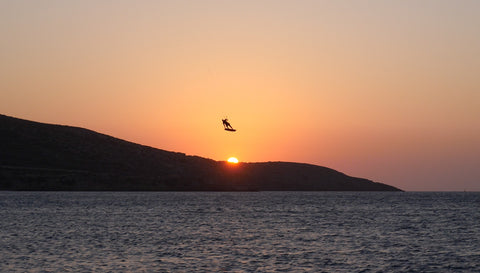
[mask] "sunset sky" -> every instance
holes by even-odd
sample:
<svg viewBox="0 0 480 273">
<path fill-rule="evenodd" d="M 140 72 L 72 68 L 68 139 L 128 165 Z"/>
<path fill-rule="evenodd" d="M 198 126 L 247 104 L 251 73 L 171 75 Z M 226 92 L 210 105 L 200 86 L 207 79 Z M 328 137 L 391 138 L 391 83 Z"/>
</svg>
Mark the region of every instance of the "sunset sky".
<svg viewBox="0 0 480 273">
<path fill-rule="evenodd" d="M 480 191 L 480 1 L 278 1 L 247 0 L 237 1 L 48 1 L 0 0 L 0 114 L 43 122 L 79 126 L 138 143 L 162 149 L 221 160 L 234 156 L 243 162 L 280 161 L 302 162 L 329 167 L 353 176 L 362 177 L 412 191 Z M 221 119 L 227 117 L 237 132 L 223 131 Z"/>
</svg>

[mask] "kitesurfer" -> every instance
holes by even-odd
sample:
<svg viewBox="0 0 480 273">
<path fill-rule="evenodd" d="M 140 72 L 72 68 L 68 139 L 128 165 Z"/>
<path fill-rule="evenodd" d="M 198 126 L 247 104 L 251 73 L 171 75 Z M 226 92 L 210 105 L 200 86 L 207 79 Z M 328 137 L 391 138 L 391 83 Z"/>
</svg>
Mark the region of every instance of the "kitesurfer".
<svg viewBox="0 0 480 273">
<path fill-rule="evenodd" d="M 222 121 L 224 128 L 228 130 L 228 129 L 233 130 L 234 130 L 230 123 L 229 124 L 228 119 L 224 118 L 226 119 L 222 119 Z"/>
</svg>

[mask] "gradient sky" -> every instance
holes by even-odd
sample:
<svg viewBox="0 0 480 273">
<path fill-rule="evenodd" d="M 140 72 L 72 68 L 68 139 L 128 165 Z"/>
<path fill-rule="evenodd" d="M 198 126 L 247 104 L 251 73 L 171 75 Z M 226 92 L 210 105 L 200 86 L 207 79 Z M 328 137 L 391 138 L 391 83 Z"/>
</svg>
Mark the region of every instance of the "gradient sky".
<svg viewBox="0 0 480 273">
<path fill-rule="evenodd" d="M 220 160 L 234 156 L 245 162 L 272 161 L 294 161 L 326 166 L 353 176 L 363 177 L 413 191 L 480 191 L 480 1 L 258 1 L 47 1 L 0 0 L 0 113 L 30 120 L 83 127 L 149 146 Z M 227 116 L 237 132 L 229 133 L 222 129 L 221 120 Z"/>
</svg>

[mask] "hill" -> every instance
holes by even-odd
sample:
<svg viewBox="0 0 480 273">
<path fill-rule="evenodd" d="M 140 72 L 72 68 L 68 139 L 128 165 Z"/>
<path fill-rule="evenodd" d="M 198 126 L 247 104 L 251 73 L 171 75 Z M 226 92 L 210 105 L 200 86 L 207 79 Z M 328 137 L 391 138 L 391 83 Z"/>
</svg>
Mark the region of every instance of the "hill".
<svg viewBox="0 0 480 273">
<path fill-rule="evenodd" d="M 261 190 L 276 191 L 280 190 L 325 191 L 401 191 L 394 187 L 365 179 L 352 177 L 325 167 L 307 164 L 283 162 L 241 163 L 234 165 L 224 162 L 167 151 L 133 143 L 82 128 L 41 123 L 0 115 L 0 190 L 64 190 L 101 191 L 105 190 L 118 191 L 251 191 Z"/>
</svg>

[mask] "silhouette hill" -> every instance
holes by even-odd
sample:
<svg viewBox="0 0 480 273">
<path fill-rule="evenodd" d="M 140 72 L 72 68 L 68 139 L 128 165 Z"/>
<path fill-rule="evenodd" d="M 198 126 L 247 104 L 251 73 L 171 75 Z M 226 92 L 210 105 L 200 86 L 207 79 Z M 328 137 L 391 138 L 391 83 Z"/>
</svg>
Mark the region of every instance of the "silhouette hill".
<svg viewBox="0 0 480 273">
<path fill-rule="evenodd" d="M 241 163 L 234 165 L 223 161 L 219 161 L 167 151 L 133 143 L 82 128 L 41 123 L 0 115 L 0 190 L 26 190 L 139 191 L 252 191 L 262 190 L 275 191 L 281 190 L 324 191 L 401 191 L 394 187 L 365 179 L 352 177 L 328 168 L 307 164 L 280 162 L 250 163 Z"/>
</svg>

